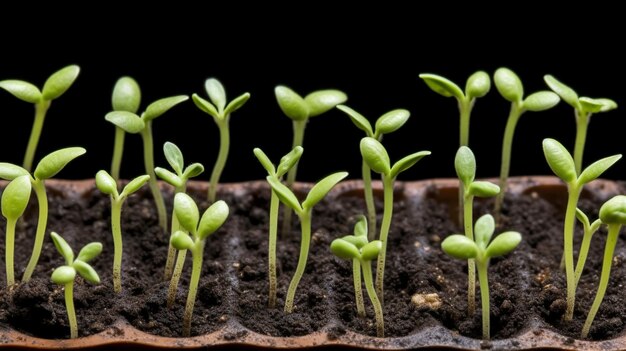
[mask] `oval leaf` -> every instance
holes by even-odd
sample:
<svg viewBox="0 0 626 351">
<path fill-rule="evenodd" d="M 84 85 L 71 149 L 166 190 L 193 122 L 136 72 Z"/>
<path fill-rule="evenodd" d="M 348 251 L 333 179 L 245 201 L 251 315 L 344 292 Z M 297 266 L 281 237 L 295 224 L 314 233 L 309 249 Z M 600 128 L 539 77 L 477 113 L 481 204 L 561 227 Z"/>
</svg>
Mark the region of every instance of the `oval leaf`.
<svg viewBox="0 0 626 351">
<path fill-rule="evenodd" d="M 131 112 L 121 111 L 114 111 L 106 114 L 104 119 L 128 133 L 135 134 L 141 132 L 145 128 L 145 124 L 143 120 L 137 115 Z"/>
<path fill-rule="evenodd" d="M 121 77 L 116 83 L 113 90 L 112 99 L 112 106 L 114 111 L 125 111 L 137 114 L 140 104 L 141 98 L 141 92 L 138 84 L 132 77 Z"/>
<path fill-rule="evenodd" d="M 469 77 L 466 83 L 465 95 L 466 95 L 468 99 L 473 99 L 482 97 L 486 95 L 490 91 L 491 85 L 490 77 L 486 72 L 482 71 L 477 71 Z"/>
<path fill-rule="evenodd" d="M 400 173 L 410 168 L 414 165 L 420 160 L 424 157 L 429 155 L 432 153 L 429 151 L 422 151 L 415 153 L 411 154 L 401 159 L 394 164 L 390 172 L 390 176 L 393 178 L 397 177 Z"/>
<path fill-rule="evenodd" d="M 306 198 L 302 204 L 304 210 L 312 209 L 315 205 L 325 197 L 336 184 L 348 176 L 348 172 L 338 172 L 327 176 L 314 185 L 311 189 Z"/>
<path fill-rule="evenodd" d="M 34 174 L 35 178 L 40 180 L 52 178 L 54 176 L 59 172 L 70 162 L 76 158 L 86 153 L 85 149 L 81 147 L 69 147 L 52 152 L 43 158 L 38 164 L 33 174 Z"/>
<path fill-rule="evenodd" d="M 494 82 L 498 91 L 502 97 L 511 102 L 516 103 L 521 103 L 523 98 L 524 92 L 522 83 L 518 76 L 511 70 L 505 67 L 497 69 L 494 75 Z"/>
<path fill-rule="evenodd" d="M 454 234 L 444 239 L 441 245 L 442 250 L 447 254 L 455 258 L 462 259 L 469 259 L 476 258 L 478 251 L 476 244 L 470 239 L 463 235 L 458 234 Z"/>
<path fill-rule="evenodd" d="M 339 258 L 344 259 L 360 259 L 361 255 L 357 247 L 352 243 L 341 238 L 337 238 L 331 242 L 330 249 L 333 254 Z"/>
<path fill-rule="evenodd" d="M 419 76 L 427 85 L 430 89 L 443 96 L 448 97 L 454 97 L 460 101 L 465 98 L 463 93 L 460 88 L 456 84 L 445 78 L 437 75 L 431 74 L 420 74 Z"/>
<path fill-rule="evenodd" d="M 356 127 L 365 132 L 367 136 L 373 137 L 374 135 L 370 122 L 362 115 L 351 108 L 345 105 L 337 105 L 336 108 L 348 115 L 351 120 Z"/>
<path fill-rule="evenodd" d="M 90 261 L 96 257 L 102 252 L 103 246 L 101 243 L 97 242 L 93 242 L 84 246 L 80 251 L 76 259 L 77 260 L 84 262 L 88 262 Z"/>
<path fill-rule="evenodd" d="M 18 177 L 25 175 L 29 175 L 29 172 L 27 171 L 23 168 L 19 166 L 9 163 L 0 162 L 0 178 L 7 180 L 12 180 Z"/>
<path fill-rule="evenodd" d="M 145 122 L 150 121 L 160 116 L 175 106 L 189 99 L 188 95 L 180 95 L 178 96 L 168 97 L 156 101 L 150 104 L 145 111 L 142 118 Z"/>
<path fill-rule="evenodd" d="M 181 151 L 175 144 L 170 142 L 165 142 L 163 148 L 164 154 L 168 162 L 177 175 L 181 175 L 183 171 L 184 165 L 184 159 L 183 155 Z"/>
<path fill-rule="evenodd" d="M 497 185 L 489 182 L 483 181 L 477 181 L 471 183 L 468 191 L 472 196 L 484 198 L 491 197 L 495 196 L 500 193 L 500 187 Z"/>
<path fill-rule="evenodd" d="M 603 107 L 603 104 L 599 102 L 594 99 L 586 97 L 580 97 L 579 101 L 582 111 L 590 113 L 595 113 L 600 112 Z"/>
<path fill-rule="evenodd" d="M 212 234 L 220 228 L 224 223 L 227 219 L 229 215 L 229 207 L 224 201 L 220 200 L 210 206 L 203 214 L 199 224 L 198 232 L 198 236 L 201 240 L 205 240 L 208 236 Z"/>
<path fill-rule="evenodd" d="M 275 168 L 273 164 L 264 152 L 259 148 L 254 148 L 253 151 L 254 154 L 263 167 L 268 173 L 270 176 L 274 176 L 276 173 Z"/>
<path fill-rule="evenodd" d="M 582 223 L 584 227 L 584 231 L 587 232 L 590 226 L 590 224 L 589 220 L 587 216 L 583 211 L 578 208 L 576 208 L 576 218 Z"/>
<path fill-rule="evenodd" d="M 8 219 L 16 220 L 22 216 L 29 202 L 32 188 L 30 176 L 28 175 L 24 175 L 14 179 L 7 185 L 2 194 L 1 205 L 2 215 Z"/>
<path fill-rule="evenodd" d="M 466 188 L 472 183 L 475 177 L 476 167 L 476 163 L 474 155 L 470 148 L 466 146 L 461 146 L 456 153 L 454 163 L 456 172 L 458 177 Z"/>
<path fill-rule="evenodd" d="M 576 180 L 577 176 L 574 162 L 570 153 L 557 141 L 550 138 L 545 138 L 542 143 L 543 147 L 544 155 L 552 171 L 561 179 L 567 183 L 570 183 Z"/>
<path fill-rule="evenodd" d="M 379 240 L 374 240 L 361 248 L 361 260 L 366 261 L 371 261 L 375 259 L 379 254 L 382 249 L 382 242 Z"/>
<path fill-rule="evenodd" d="M 116 181 L 112 177 L 106 170 L 101 170 L 96 173 L 95 182 L 96 186 L 102 193 L 116 197 L 118 196 L 117 185 Z"/>
<path fill-rule="evenodd" d="M 74 260 L 74 255 L 73 251 L 69 245 L 61 236 L 54 232 L 51 232 L 51 236 L 54 244 L 57 250 L 62 256 L 65 260 L 67 265 L 71 265 Z"/>
<path fill-rule="evenodd" d="M 586 184 L 597 178 L 602 174 L 616 162 L 621 159 L 622 155 L 618 154 L 601 159 L 593 163 L 584 169 L 578 178 L 578 184 L 581 185 Z"/>
<path fill-rule="evenodd" d="M 170 238 L 170 243 L 175 249 L 180 250 L 187 250 L 191 249 L 194 245 L 194 242 L 188 234 L 182 231 L 176 231 Z"/>
<path fill-rule="evenodd" d="M 387 151 L 379 141 L 370 137 L 366 137 L 361 140 L 360 145 L 360 149 L 363 159 L 372 170 L 380 174 L 389 175 L 391 169 L 390 164 L 390 160 Z"/>
<path fill-rule="evenodd" d="M 280 107 L 284 114 L 293 120 L 303 120 L 309 118 L 309 109 L 308 105 L 302 97 L 289 88 L 284 86 L 277 86 L 275 89 L 275 95 L 278 103 Z"/>
<path fill-rule="evenodd" d="M 76 275 L 76 271 L 73 267 L 66 265 L 58 267 L 54 270 L 51 276 L 51 281 L 56 284 L 63 285 L 70 283 L 74 281 Z"/>
<path fill-rule="evenodd" d="M 96 284 L 100 284 L 100 279 L 97 273 L 92 266 L 87 263 L 80 260 L 76 260 L 72 265 L 81 277 L 90 282 Z"/>
<path fill-rule="evenodd" d="M 176 193 L 174 201 L 174 212 L 179 222 L 184 229 L 191 233 L 195 236 L 199 219 L 199 211 L 197 206 L 193 199 L 188 195 L 184 193 Z"/>
<path fill-rule="evenodd" d="M 495 228 L 495 221 L 493 217 L 489 214 L 485 214 L 479 218 L 476 222 L 474 226 L 474 230 L 475 242 L 478 247 L 485 249 L 488 245 L 494 232 Z"/>
<path fill-rule="evenodd" d="M 0 82 L 0 88 L 5 89 L 5 90 L 19 99 L 29 103 L 35 104 L 40 102 L 42 99 L 42 95 L 38 88 L 32 84 L 24 81 L 18 80 L 4 80 Z"/>
<path fill-rule="evenodd" d="M 602 105 L 600 112 L 606 112 L 617 108 L 618 106 L 616 102 L 610 99 L 604 98 L 598 98 L 594 100 Z"/>
<path fill-rule="evenodd" d="M 359 237 L 363 237 L 367 238 L 368 232 L 368 227 L 367 218 L 363 215 L 359 215 L 358 218 L 357 216 L 358 220 L 356 223 L 354 227 L 354 236 Z"/>
<path fill-rule="evenodd" d="M 124 188 L 121 194 L 122 197 L 126 197 L 136 192 L 150 180 L 150 176 L 148 175 L 142 175 L 135 178 L 128 183 Z"/>
<path fill-rule="evenodd" d="M 296 146 L 294 149 L 284 156 L 281 159 L 276 172 L 276 176 L 279 178 L 283 176 L 283 175 L 287 173 L 297 164 L 301 157 L 304 149 L 300 146 Z"/>
<path fill-rule="evenodd" d="M 342 237 L 342 239 L 352 244 L 358 248 L 359 249 L 366 245 L 368 242 L 367 236 L 361 236 L 350 235 Z"/>
<path fill-rule="evenodd" d="M 192 94 L 192 99 L 194 103 L 199 109 L 217 119 L 220 119 L 221 117 L 220 113 L 217 110 L 213 104 L 197 95 L 198 94 Z"/>
<path fill-rule="evenodd" d="M 158 178 L 162 180 L 175 187 L 179 187 L 183 185 L 183 181 L 179 176 L 168 170 L 160 167 L 156 167 L 155 169 L 155 173 Z"/>
<path fill-rule="evenodd" d="M 572 89 L 559 81 L 551 75 L 545 75 L 544 80 L 553 92 L 554 91 L 564 101 L 571 106 L 578 110 L 582 109 L 581 108 L 577 93 Z"/>
<path fill-rule="evenodd" d="M 59 97 L 66 92 L 76 79 L 80 71 L 79 66 L 75 65 L 71 65 L 61 69 L 50 76 L 45 83 L 42 90 L 42 95 L 44 99 L 49 101 L 55 99 Z"/>
<path fill-rule="evenodd" d="M 542 111 L 547 110 L 555 106 L 559 103 L 560 99 L 558 95 L 550 91 L 540 91 L 530 95 L 524 100 L 523 105 L 524 109 L 531 111 Z"/>
<path fill-rule="evenodd" d="M 391 133 L 397 130 L 405 124 L 408 120 L 410 116 L 410 111 L 403 109 L 397 109 L 388 112 L 381 116 L 376 122 L 375 127 L 376 135 L 382 135 Z"/>
<path fill-rule="evenodd" d="M 501 256 L 507 254 L 516 248 L 521 241 L 521 234 L 517 232 L 511 232 L 513 231 L 503 233 L 495 237 L 485 252 L 486 257 L 491 258 Z"/>
<path fill-rule="evenodd" d="M 607 201 L 602 205 L 599 213 L 599 217 L 603 223 L 611 225 L 617 224 L 622 225 L 626 224 L 626 196 L 622 195 L 617 195 Z"/>
<path fill-rule="evenodd" d="M 226 95 L 225 90 L 222 84 L 216 78 L 210 78 L 205 81 L 205 88 L 208 95 L 211 101 L 217 108 L 220 112 L 224 111 L 224 108 L 226 104 Z"/>
<path fill-rule="evenodd" d="M 302 213 L 303 210 L 298 200 L 291 190 L 283 184 L 276 177 L 272 176 L 267 176 L 266 179 L 270 185 L 272 189 L 283 203 L 298 213 Z"/>
<path fill-rule="evenodd" d="M 185 169 L 183 173 L 183 177 L 185 181 L 191 178 L 192 178 L 196 177 L 204 172 L 204 167 L 202 164 L 198 163 L 194 163 L 185 168 Z"/>
<path fill-rule="evenodd" d="M 344 92 L 337 90 L 322 90 L 309 93 L 304 99 L 308 106 L 309 112 L 309 117 L 312 117 L 320 115 L 332 109 L 339 104 L 341 104 L 347 101 L 347 96 Z"/>
<path fill-rule="evenodd" d="M 248 93 L 244 93 L 233 100 L 227 105 L 224 111 L 224 115 L 227 116 L 241 108 L 249 99 L 251 95 Z"/>
</svg>

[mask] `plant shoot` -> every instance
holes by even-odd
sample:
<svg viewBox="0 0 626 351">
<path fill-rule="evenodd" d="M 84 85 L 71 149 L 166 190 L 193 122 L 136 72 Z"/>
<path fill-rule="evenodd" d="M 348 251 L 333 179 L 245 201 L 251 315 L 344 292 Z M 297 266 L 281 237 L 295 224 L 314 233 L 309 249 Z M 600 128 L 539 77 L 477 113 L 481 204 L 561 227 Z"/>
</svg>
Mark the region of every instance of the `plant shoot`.
<svg viewBox="0 0 626 351">
<path fill-rule="evenodd" d="M 112 105 L 113 111 L 124 111 L 136 114 L 139 108 L 141 99 L 141 92 L 138 84 L 132 77 L 121 77 L 116 83 L 112 95 Z M 122 160 L 125 137 L 125 130 L 122 128 L 116 125 L 115 130 L 114 149 L 110 175 L 118 182 L 120 178 L 120 169 Z"/>
</svg>

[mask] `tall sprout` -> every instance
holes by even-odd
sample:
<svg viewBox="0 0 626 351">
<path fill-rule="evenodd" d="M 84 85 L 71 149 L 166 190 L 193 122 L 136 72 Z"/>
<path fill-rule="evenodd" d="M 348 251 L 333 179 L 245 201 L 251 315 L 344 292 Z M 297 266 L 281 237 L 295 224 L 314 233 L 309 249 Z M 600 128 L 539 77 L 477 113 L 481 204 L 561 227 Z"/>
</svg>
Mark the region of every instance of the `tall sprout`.
<svg viewBox="0 0 626 351">
<path fill-rule="evenodd" d="M 122 77 L 115 84 L 112 96 L 112 106 L 114 111 L 124 111 L 136 114 L 139 108 L 141 99 L 141 92 L 138 84 L 132 77 Z M 125 137 L 125 130 L 119 126 L 115 126 L 115 134 L 113 155 L 110 174 L 117 182 L 120 178 L 120 169 L 122 160 Z"/>
</svg>

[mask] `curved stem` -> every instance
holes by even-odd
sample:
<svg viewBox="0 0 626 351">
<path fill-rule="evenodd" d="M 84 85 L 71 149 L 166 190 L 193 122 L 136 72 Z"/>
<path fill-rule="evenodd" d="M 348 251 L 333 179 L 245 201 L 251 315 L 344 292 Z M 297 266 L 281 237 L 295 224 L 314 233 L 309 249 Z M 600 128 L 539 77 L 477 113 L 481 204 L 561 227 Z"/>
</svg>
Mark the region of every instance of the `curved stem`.
<svg viewBox="0 0 626 351">
<path fill-rule="evenodd" d="M 116 182 L 120 180 L 120 171 L 123 153 L 124 144 L 125 140 L 125 131 L 121 128 L 116 126 L 115 129 L 114 145 L 112 161 L 111 166 L 111 175 Z"/>
<path fill-rule="evenodd" d="M 190 336 L 191 328 L 191 323 L 197 290 L 201 273 L 203 259 L 204 241 L 198 241 L 191 250 L 193 261 L 192 272 L 186 304 L 184 315 L 183 336 L 187 337 Z"/>
<path fill-rule="evenodd" d="M 573 255 L 573 236 L 575 224 L 575 212 L 582 187 L 572 184 L 568 184 L 568 200 L 566 210 L 564 225 L 564 246 L 565 266 L 567 286 L 567 309 L 564 317 L 566 321 L 572 320 L 574 311 L 576 286 L 574 270 Z"/>
<path fill-rule="evenodd" d="M 293 138 L 292 149 L 298 146 L 302 146 L 303 142 L 305 129 L 307 121 L 306 119 L 304 120 L 293 120 Z M 292 210 L 285 205 L 283 208 L 283 216 L 282 235 L 288 234 L 291 230 L 291 226 Z M 295 181 L 297 172 L 298 162 L 288 171 L 286 184 L 291 190 Z"/>
<path fill-rule="evenodd" d="M 392 216 L 393 216 L 393 185 L 394 179 L 393 179 L 384 175 L 382 176 L 384 195 L 384 207 L 379 239 L 382 243 L 382 247 L 379 253 L 377 261 L 376 283 L 376 292 L 380 299 L 381 303 L 384 303 L 384 277 L 385 261 L 387 245 L 387 239 L 390 228 Z"/>
<path fill-rule="evenodd" d="M 15 235 L 15 230 L 17 219 L 11 218 L 7 218 L 6 231 L 5 261 L 6 271 L 7 285 L 9 287 L 15 283 L 14 270 L 14 257 Z"/>
<path fill-rule="evenodd" d="M 174 267 L 174 263 L 176 259 L 177 250 L 170 244 L 168 244 L 168 253 L 164 273 L 164 281 L 171 279 Z M 172 208 L 171 221 L 171 228 L 170 235 L 174 233 L 180 229 L 180 225 L 173 209 Z M 175 188 L 174 195 L 178 193 L 186 191 L 186 179 L 185 179 L 182 186 Z"/>
<path fill-rule="evenodd" d="M 210 179 L 208 198 L 210 203 L 214 203 L 216 199 L 217 188 L 222 171 L 223 172 L 229 152 L 230 137 L 229 130 L 229 116 L 226 116 L 224 122 L 217 122 L 216 120 L 220 133 L 220 146 L 219 150 L 218 157 L 214 166 Z"/>
<path fill-rule="evenodd" d="M 123 247 L 121 224 L 121 213 L 123 202 L 121 199 L 116 199 L 112 197 L 111 200 L 111 225 L 113 238 L 114 248 L 113 273 L 113 284 L 115 293 L 120 293 L 122 288 L 121 285 L 121 271 Z"/>
<path fill-rule="evenodd" d="M 355 300 L 357 308 L 357 314 L 361 317 L 365 317 L 366 313 L 364 305 L 362 289 L 361 280 L 361 265 L 359 259 L 353 259 L 353 278 L 355 293 Z"/>
<path fill-rule="evenodd" d="M 585 232 L 583 238 L 575 270 L 575 286 L 577 287 L 585 265 L 588 253 L 590 246 L 591 239 L 594 233 L 592 232 Z"/>
<path fill-rule="evenodd" d="M 482 318 L 483 332 L 483 340 L 490 340 L 490 299 L 488 277 L 488 261 L 485 262 L 478 260 L 477 265 L 481 295 Z"/>
<path fill-rule="evenodd" d="M 371 174 L 371 170 L 365 161 L 363 159 L 362 164 L 362 174 L 364 190 L 364 195 L 368 217 L 368 241 L 375 240 L 376 231 L 377 227 L 377 221 L 375 205 L 372 186 Z"/>
<path fill-rule="evenodd" d="M 168 308 L 172 308 L 174 304 L 176 296 L 178 286 L 180 278 L 181 278 L 182 272 L 186 258 L 187 250 L 180 250 L 177 255 L 176 262 L 170 281 L 168 289 L 167 306 Z"/>
<path fill-rule="evenodd" d="M 36 180 L 32 182 L 33 188 L 37 198 L 39 209 L 38 219 L 35 239 L 32 253 L 29 261 L 23 275 L 22 280 L 24 282 L 29 281 L 35 269 L 39 259 L 45 237 L 48 213 L 48 201 L 45 186 L 45 180 Z"/>
<path fill-rule="evenodd" d="M 475 301 L 476 279 L 475 274 L 476 270 L 475 265 L 475 259 L 468 259 L 468 315 L 472 316 L 475 312 Z M 464 226 L 465 234 L 470 240 L 474 241 L 473 229 L 473 196 L 465 194 L 464 198 L 463 207 L 464 222 Z"/>
<path fill-rule="evenodd" d="M 507 187 L 507 181 L 509 174 L 513 139 L 516 125 L 523 112 L 519 108 L 518 103 L 512 103 L 510 113 L 507 122 L 503 139 L 501 160 L 500 177 L 499 183 L 500 189 L 495 201 L 495 211 L 496 223 L 500 223 L 500 213 Z"/>
<path fill-rule="evenodd" d="M 268 254 L 268 265 L 269 287 L 269 299 L 268 304 L 269 308 L 274 308 L 276 305 L 277 283 L 276 266 L 276 247 L 278 223 L 278 214 L 280 201 L 274 190 L 271 190 L 270 211 L 269 233 Z"/>
<path fill-rule="evenodd" d="M 65 292 L 64 294 L 66 307 L 70 329 L 70 338 L 74 339 L 78 337 L 78 329 L 76 317 L 75 312 L 73 297 L 73 289 L 74 281 L 67 283 L 64 287 Z"/>
<path fill-rule="evenodd" d="M 582 169 L 582 165 L 584 149 L 585 145 L 588 126 L 589 118 L 591 115 L 590 113 L 580 112 L 580 113 L 575 109 L 576 121 L 576 133 L 574 153 L 574 161 L 576 169 L 577 174 L 580 175 Z"/>
<path fill-rule="evenodd" d="M 46 114 L 51 102 L 46 100 L 43 100 L 35 105 L 35 116 L 33 125 L 27 146 L 23 162 L 23 166 L 29 173 L 31 170 L 34 157 L 40 137 L 42 130 Z"/>
<path fill-rule="evenodd" d="M 361 265 L 362 265 L 364 281 L 366 288 L 366 290 L 374 308 L 376 321 L 377 331 L 377 336 L 382 338 L 384 335 L 384 321 L 382 305 L 380 300 L 379 300 L 373 285 L 372 278 L 371 261 L 363 261 Z"/>
<path fill-rule="evenodd" d="M 297 267 L 289 286 L 285 302 L 284 311 L 286 313 L 292 313 L 295 295 L 297 288 L 305 270 L 307 261 L 311 234 L 311 211 L 307 210 L 299 215 L 301 226 L 301 245 L 299 259 Z"/>
<path fill-rule="evenodd" d="M 146 174 L 150 176 L 149 182 L 149 186 L 153 196 L 157 210 L 159 221 L 159 226 L 165 231 L 167 231 L 167 217 L 165 205 L 163 197 L 158 185 L 156 175 L 154 171 L 154 153 L 153 148 L 152 125 L 152 121 L 145 122 L 145 127 L 141 134 L 143 142 L 144 159 L 144 163 Z"/>
</svg>

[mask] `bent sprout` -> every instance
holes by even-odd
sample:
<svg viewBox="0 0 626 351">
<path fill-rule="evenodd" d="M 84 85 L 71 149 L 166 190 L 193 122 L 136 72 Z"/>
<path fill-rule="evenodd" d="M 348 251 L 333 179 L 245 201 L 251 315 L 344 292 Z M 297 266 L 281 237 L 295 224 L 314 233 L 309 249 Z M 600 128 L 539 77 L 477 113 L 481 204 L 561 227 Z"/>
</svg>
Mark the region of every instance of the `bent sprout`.
<svg viewBox="0 0 626 351">
<path fill-rule="evenodd" d="M 6 219 L 5 261 L 7 284 L 9 287 L 15 283 L 14 270 L 14 257 L 15 235 L 15 230 L 18 219 L 22 216 L 27 206 L 30 199 L 31 191 L 32 187 L 29 175 L 24 175 L 16 178 L 9 183 L 3 191 L 1 200 L 2 214 Z"/>
</svg>

